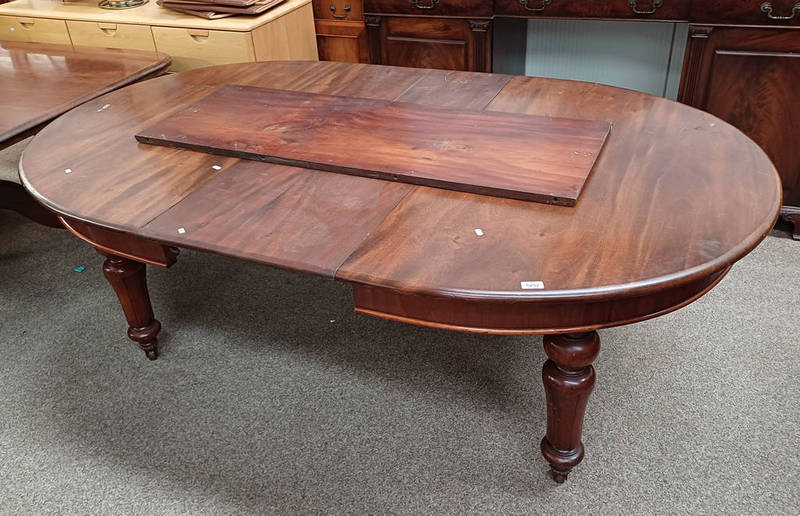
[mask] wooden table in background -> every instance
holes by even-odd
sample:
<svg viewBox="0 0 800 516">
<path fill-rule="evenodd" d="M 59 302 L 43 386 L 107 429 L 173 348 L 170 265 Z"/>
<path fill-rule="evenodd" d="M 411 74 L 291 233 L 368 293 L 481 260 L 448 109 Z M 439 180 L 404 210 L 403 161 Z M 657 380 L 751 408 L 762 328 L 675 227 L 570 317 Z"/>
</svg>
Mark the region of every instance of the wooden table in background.
<svg viewBox="0 0 800 516">
<path fill-rule="evenodd" d="M 599 328 L 636 322 L 671 312 L 701 297 L 766 236 L 778 216 L 782 188 L 774 167 L 762 150 L 739 131 L 711 115 L 665 99 L 603 85 L 547 79 L 325 62 L 285 62 L 231 65 L 167 76 L 123 89 L 81 106 L 45 129 L 34 140 L 23 158 L 21 174 L 28 189 L 43 203 L 58 212 L 69 229 L 107 256 L 103 269 L 120 300 L 129 324 L 128 335 L 154 360 L 159 329 L 147 293 L 145 263 L 167 267 L 175 262 L 178 247 L 193 248 L 336 279 L 351 284 L 357 312 L 410 323 L 460 331 L 499 334 L 543 334 L 548 359 L 543 370 L 549 423 L 540 447 L 560 483 L 585 454 L 580 438 L 586 404 L 596 378 L 591 364 L 599 354 Z M 423 105 L 611 121 L 613 130 L 574 208 L 514 200 L 139 144 L 134 135 L 231 81 L 243 85 L 409 102 Z M 356 141 L 340 152 L 371 152 Z"/>
<path fill-rule="evenodd" d="M 55 118 L 85 102 L 121 87 L 148 77 L 160 75 L 170 64 L 170 57 L 154 52 L 76 47 L 62 45 L 0 41 L 0 150 L 34 134 Z M 50 211 L 44 209 L 29 196 L 20 185 L 14 182 L 0 180 L 0 208 L 13 209 L 43 224 L 60 226 Z"/>
</svg>

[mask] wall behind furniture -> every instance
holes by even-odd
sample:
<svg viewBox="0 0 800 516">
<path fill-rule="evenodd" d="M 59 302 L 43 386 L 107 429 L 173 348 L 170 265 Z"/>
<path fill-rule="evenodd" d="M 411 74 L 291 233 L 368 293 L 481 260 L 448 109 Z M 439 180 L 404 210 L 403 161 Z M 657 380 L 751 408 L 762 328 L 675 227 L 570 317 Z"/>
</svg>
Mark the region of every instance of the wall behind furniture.
<svg viewBox="0 0 800 516">
<path fill-rule="evenodd" d="M 499 20 L 495 30 L 495 72 L 591 81 L 628 88 L 676 99 L 688 31 L 688 23 L 599 21 L 593 20 L 532 20 Z"/>
</svg>

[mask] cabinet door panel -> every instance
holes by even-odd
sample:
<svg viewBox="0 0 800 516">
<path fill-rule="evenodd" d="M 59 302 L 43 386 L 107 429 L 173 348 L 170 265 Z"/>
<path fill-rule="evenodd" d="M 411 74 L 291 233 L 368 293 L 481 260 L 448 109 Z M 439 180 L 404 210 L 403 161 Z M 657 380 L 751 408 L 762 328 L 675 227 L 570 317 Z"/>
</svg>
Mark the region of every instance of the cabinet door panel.
<svg viewBox="0 0 800 516">
<path fill-rule="evenodd" d="M 365 27 L 363 22 L 348 22 L 321 20 L 315 21 L 319 54 L 319 60 L 332 61 L 351 62 L 356 63 L 360 62 L 364 63 L 369 62 L 367 52 Z"/>
<path fill-rule="evenodd" d="M 800 34 L 793 30 L 773 30 L 742 28 L 691 27 L 680 97 L 682 101 L 707 111 L 729 122 L 747 134 L 767 152 L 781 175 L 783 183 L 785 205 L 800 206 L 800 147 L 797 143 L 800 136 L 800 89 Z"/>
<path fill-rule="evenodd" d="M 366 16 L 371 62 L 390 65 L 468 71 L 491 71 L 491 22 L 484 20 L 471 20 L 439 18 L 386 17 Z"/>
<path fill-rule="evenodd" d="M 436 41 L 417 38 L 395 37 L 389 37 L 386 42 L 387 58 L 387 65 L 454 70 L 463 70 L 468 69 L 468 49 L 465 41 Z"/>
</svg>

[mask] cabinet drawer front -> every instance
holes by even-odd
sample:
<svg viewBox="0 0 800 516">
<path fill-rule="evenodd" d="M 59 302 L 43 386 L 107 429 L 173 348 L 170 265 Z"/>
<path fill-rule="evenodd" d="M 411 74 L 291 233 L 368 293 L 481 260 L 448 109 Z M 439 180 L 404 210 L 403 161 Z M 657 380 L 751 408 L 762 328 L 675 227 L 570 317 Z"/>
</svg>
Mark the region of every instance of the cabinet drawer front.
<svg viewBox="0 0 800 516">
<path fill-rule="evenodd" d="M 314 0 L 313 4 L 314 18 L 319 19 L 355 21 L 363 21 L 363 0 Z"/>
<path fill-rule="evenodd" d="M 324 61 L 359 62 L 367 63 L 369 60 L 367 52 L 365 24 L 361 22 L 347 22 L 323 20 L 315 21 L 319 54 L 319 59 Z"/>
<path fill-rule="evenodd" d="M 67 21 L 67 25 L 73 44 L 77 46 L 87 46 L 113 48 L 119 48 L 156 51 L 150 26 L 142 25 L 74 21 Z"/>
<path fill-rule="evenodd" d="M 172 71 L 179 71 L 220 64 L 255 61 L 255 56 L 251 33 L 247 32 L 205 30 L 162 27 L 152 27 L 152 31 L 156 48 L 159 52 L 166 53 L 172 57 Z"/>
<path fill-rule="evenodd" d="M 364 11 L 371 13 L 400 14 L 410 14 L 420 16 L 453 16 L 492 17 L 492 2 L 485 0 L 364 0 Z"/>
<path fill-rule="evenodd" d="M 749 25 L 800 25 L 800 0 L 732 0 L 705 0 L 693 2 L 691 16 L 692 22 L 744 24 Z"/>
<path fill-rule="evenodd" d="M 66 24 L 63 20 L 56 20 L 40 18 L 30 18 L 7 16 L 0 16 L 0 40 L 61 44 L 71 44 L 71 42 Z"/>
<path fill-rule="evenodd" d="M 573 17 L 627 19 L 682 20 L 688 19 L 690 0 L 514 0 L 495 0 L 495 9 L 497 14 L 520 16 Z"/>
</svg>

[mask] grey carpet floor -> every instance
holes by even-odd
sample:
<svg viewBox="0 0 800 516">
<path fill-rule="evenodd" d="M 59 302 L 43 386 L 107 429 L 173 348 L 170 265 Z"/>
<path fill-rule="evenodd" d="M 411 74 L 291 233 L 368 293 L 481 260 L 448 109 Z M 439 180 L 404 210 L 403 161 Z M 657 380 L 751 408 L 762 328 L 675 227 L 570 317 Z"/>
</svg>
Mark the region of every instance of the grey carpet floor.
<svg viewBox="0 0 800 516">
<path fill-rule="evenodd" d="M 586 459 L 561 487 L 551 481 L 537 447 L 545 425 L 540 369 L 545 358 L 539 337 L 478 336 L 414 327 L 353 314 L 348 286 L 215 256 L 185 251 L 171 270 L 152 269 L 149 278 L 154 306 L 163 324 L 160 360 L 151 362 L 126 338 L 124 316 L 100 272 L 101 257 L 65 232 L 39 227 L 9 212 L 0 212 L 0 512 L 7 514 L 445 514 L 666 513 L 797 514 L 800 510 L 800 316 L 800 244 L 781 235 L 770 237 L 707 296 L 676 313 L 640 324 L 601 331 L 603 350 L 596 364 L 598 381 L 585 422 Z"/>
</svg>

